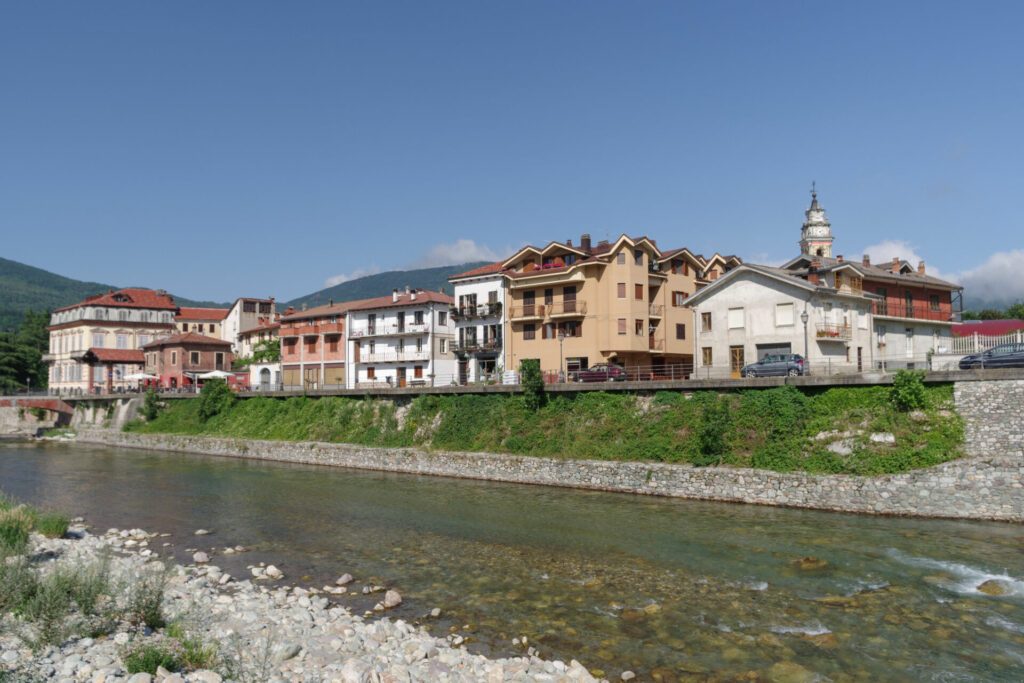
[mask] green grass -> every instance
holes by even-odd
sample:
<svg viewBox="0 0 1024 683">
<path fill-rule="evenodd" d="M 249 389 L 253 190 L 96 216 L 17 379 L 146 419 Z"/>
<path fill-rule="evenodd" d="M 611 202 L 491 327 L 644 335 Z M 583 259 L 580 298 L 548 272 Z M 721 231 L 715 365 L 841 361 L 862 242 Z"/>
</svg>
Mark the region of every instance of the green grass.
<svg viewBox="0 0 1024 683">
<path fill-rule="evenodd" d="M 715 392 L 662 392 L 644 399 L 625 393 L 585 392 L 571 396 L 553 395 L 536 410 L 531 410 L 518 395 L 453 395 L 416 397 L 406 409 L 401 425 L 394 402 L 342 397 L 276 399 L 263 397 L 237 401 L 204 420 L 197 400 L 174 401 L 152 422 L 130 424 L 128 430 L 143 433 L 165 433 L 292 441 L 309 440 L 391 447 L 402 446 L 571 458 L 666 462 L 753 467 L 775 470 L 863 474 L 894 473 L 933 465 L 961 456 L 963 423 L 953 410 L 953 387 L 948 384 L 925 386 L 921 411 L 903 412 L 894 406 L 890 387 L 844 387 L 804 391 L 791 386 L 719 394 Z M 854 432 L 849 438 L 852 453 L 843 456 L 828 450 L 829 440 L 813 440 L 814 435 L 832 430 Z M 893 432 L 896 445 L 871 443 L 871 432 Z"/>
<path fill-rule="evenodd" d="M 175 643 L 165 642 L 152 643 L 148 642 L 134 647 L 126 651 L 122 656 L 128 674 L 145 673 L 156 674 L 157 669 L 161 667 L 172 672 L 180 670 L 182 665 L 179 649 Z"/>
</svg>

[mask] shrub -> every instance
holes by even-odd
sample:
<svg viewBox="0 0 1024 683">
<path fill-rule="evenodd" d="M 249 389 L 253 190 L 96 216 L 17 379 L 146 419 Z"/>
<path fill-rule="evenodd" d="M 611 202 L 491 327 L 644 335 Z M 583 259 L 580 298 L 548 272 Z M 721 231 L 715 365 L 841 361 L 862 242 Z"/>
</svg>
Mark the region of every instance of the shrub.
<svg viewBox="0 0 1024 683">
<path fill-rule="evenodd" d="M 206 381 L 198 398 L 198 415 L 201 420 L 206 421 L 215 416 L 229 411 L 236 401 L 236 397 L 226 382 L 220 379 L 212 379 Z"/>
<path fill-rule="evenodd" d="M 703 466 L 720 463 L 722 458 L 727 451 L 726 435 L 730 427 L 731 413 L 728 397 L 720 397 L 711 394 L 704 401 L 698 437 L 698 455 L 692 459 L 694 464 Z"/>
<path fill-rule="evenodd" d="M 926 391 L 923 381 L 924 373 L 919 371 L 900 370 L 894 377 L 890 393 L 890 400 L 897 410 L 904 412 L 923 409 L 926 404 Z"/>
<path fill-rule="evenodd" d="M 146 391 L 143 405 L 140 412 L 147 422 L 151 422 L 158 417 L 160 410 L 160 404 L 155 389 L 151 388 Z"/>
<path fill-rule="evenodd" d="M 163 610 L 164 591 L 166 583 L 166 576 L 163 572 L 141 577 L 129 588 L 125 617 L 131 623 L 137 625 L 144 625 L 153 629 L 160 628 L 165 625 Z"/>
<path fill-rule="evenodd" d="M 168 625 L 166 631 L 167 636 L 177 641 L 180 645 L 180 662 L 184 668 L 192 670 L 216 668 L 220 664 L 219 651 L 216 644 L 205 645 L 199 637 L 189 634 L 183 625 L 179 621 Z"/>
<path fill-rule="evenodd" d="M 38 576 L 32 569 L 28 561 L 23 557 L 7 557 L 0 553 L 0 613 L 10 612 L 19 613 L 26 602 L 30 600 L 37 590 L 38 586 Z"/>
<path fill-rule="evenodd" d="M 154 643 L 150 642 L 141 644 L 130 648 L 121 656 L 128 674 L 144 673 L 155 674 L 160 666 L 169 671 L 179 671 L 182 667 L 180 653 L 171 642 L 160 642 Z"/>
<path fill-rule="evenodd" d="M 539 410 L 545 403 L 544 383 L 539 360 L 535 359 L 527 359 L 520 362 L 520 381 L 523 388 L 523 401 L 527 409 L 534 411 Z"/>
<path fill-rule="evenodd" d="M 33 522 L 31 514 L 23 507 L 0 511 L 0 550 L 15 554 L 23 553 L 27 545 Z"/>
</svg>

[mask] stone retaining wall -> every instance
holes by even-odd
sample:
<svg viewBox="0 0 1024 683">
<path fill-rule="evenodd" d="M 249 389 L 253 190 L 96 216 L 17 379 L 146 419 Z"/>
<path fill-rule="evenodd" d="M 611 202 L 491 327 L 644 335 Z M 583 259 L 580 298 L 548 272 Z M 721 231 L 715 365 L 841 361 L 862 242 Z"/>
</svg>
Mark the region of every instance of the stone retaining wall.
<svg viewBox="0 0 1024 683">
<path fill-rule="evenodd" d="M 971 457 L 912 472 L 876 477 L 782 473 L 760 470 L 724 468 L 697 468 L 689 465 L 575 460 L 478 453 L 434 451 L 406 448 L 380 448 L 312 442 L 283 442 L 169 435 L 148 435 L 95 429 L 80 431 L 79 440 L 115 446 L 386 471 L 623 492 L 641 494 L 878 514 L 1024 521 L 1024 458 L 1008 455 Z"/>
<path fill-rule="evenodd" d="M 1024 380 L 992 380 L 994 381 L 955 382 L 954 394 L 957 411 L 964 420 L 965 436 L 965 450 L 972 456 L 1013 456 L 1024 460 Z"/>
</svg>

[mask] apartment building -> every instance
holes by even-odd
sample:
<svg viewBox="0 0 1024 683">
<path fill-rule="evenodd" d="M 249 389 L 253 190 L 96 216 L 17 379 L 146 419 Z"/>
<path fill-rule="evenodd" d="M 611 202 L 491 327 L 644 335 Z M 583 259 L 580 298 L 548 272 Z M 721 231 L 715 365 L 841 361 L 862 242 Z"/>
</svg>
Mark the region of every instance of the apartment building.
<svg viewBox="0 0 1024 683">
<path fill-rule="evenodd" d="M 500 381 L 501 372 L 508 368 L 504 353 L 506 279 L 503 273 L 503 262 L 497 262 L 449 277 L 449 282 L 454 286 L 453 301 L 450 314 L 455 326 L 455 337 L 454 350 L 457 361 L 457 376 L 460 384 L 487 381 Z"/>
<path fill-rule="evenodd" d="M 159 335 L 169 335 L 175 331 L 175 318 L 178 308 L 172 297 L 162 290 L 128 288 L 91 296 L 78 303 L 57 309 L 52 313 L 49 328 L 49 352 L 43 358 L 49 365 L 49 387 L 54 394 L 78 394 L 117 391 L 138 385 L 124 378 L 142 369 L 143 361 L 142 347 Z"/>
<path fill-rule="evenodd" d="M 231 343 L 234 354 L 240 355 L 241 351 L 239 336 L 241 332 L 257 326 L 260 318 L 273 318 L 276 314 L 275 298 L 271 297 L 266 299 L 252 298 L 240 298 L 235 301 L 224 318 L 221 330 L 220 338 Z"/>
<path fill-rule="evenodd" d="M 651 238 L 622 235 L 615 240 L 593 243 L 589 234 L 583 234 L 579 244 L 552 242 L 544 247 L 525 246 L 501 264 L 506 283 L 506 333 L 504 339 L 504 355 L 510 368 L 518 368 L 524 359 L 537 359 L 549 377 L 570 376 L 577 370 L 602 362 L 615 362 L 653 376 L 660 376 L 668 366 L 692 366 L 693 347 L 692 315 L 685 302 L 698 289 L 698 278 L 706 266 L 705 261 L 684 248 L 661 250 Z"/>
<path fill-rule="evenodd" d="M 191 387 L 201 383 L 198 376 L 215 370 L 226 372 L 230 371 L 233 358 L 231 343 L 218 338 L 202 335 L 196 332 L 186 332 L 158 338 L 144 345 L 142 350 L 145 362 L 145 373 L 156 376 L 159 387 L 163 389 L 173 389 Z"/>
<path fill-rule="evenodd" d="M 845 260 L 842 255 L 832 256 L 834 234 L 816 193 L 812 191 L 812 201 L 801 230 L 800 254 L 782 267 L 797 277 L 809 280 L 825 279 L 839 287 L 847 286 L 870 297 L 874 334 L 872 353 L 876 369 L 925 368 L 930 353 L 944 353 L 952 346 L 953 326 L 959 319 L 962 306 L 962 289 L 959 285 L 929 275 L 923 260 L 915 266 L 897 257 L 882 264 L 873 264 L 866 254 L 858 261 Z"/>
<path fill-rule="evenodd" d="M 451 384 L 457 381 L 455 356 L 453 348 L 455 327 L 451 317 L 452 297 L 440 292 L 426 291 L 407 288 L 403 291 L 395 290 L 388 296 L 348 303 L 346 324 L 347 354 L 346 382 L 349 388 L 374 387 L 395 387 Z"/>
<path fill-rule="evenodd" d="M 280 316 L 266 317 L 260 316 L 255 326 L 241 331 L 238 335 L 238 358 L 244 358 L 251 357 L 257 346 L 278 340 L 281 326 Z"/>
<path fill-rule="evenodd" d="M 229 309 L 217 308 L 189 307 L 180 307 L 175 317 L 175 325 L 179 333 L 194 332 L 203 335 L 220 338 L 224 322 L 229 313 Z"/>
<path fill-rule="evenodd" d="M 337 303 L 333 302 L 301 311 L 290 308 L 282 315 L 277 331 L 280 339 L 281 360 L 280 381 L 286 389 L 302 388 L 308 390 L 327 388 L 344 388 L 346 384 L 346 343 L 345 336 L 347 311 L 352 302 Z"/>
<path fill-rule="evenodd" d="M 738 378 L 743 367 L 771 354 L 799 354 L 808 360 L 810 373 L 817 374 L 863 371 L 873 366 L 871 300 L 852 280 L 829 273 L 804 279 L 785 269 L 743 263 L 699 290 L 688 302 L 694 313 L 695 340 L 698 355 L 695 376 L 702 378 Z"/>
</svg>

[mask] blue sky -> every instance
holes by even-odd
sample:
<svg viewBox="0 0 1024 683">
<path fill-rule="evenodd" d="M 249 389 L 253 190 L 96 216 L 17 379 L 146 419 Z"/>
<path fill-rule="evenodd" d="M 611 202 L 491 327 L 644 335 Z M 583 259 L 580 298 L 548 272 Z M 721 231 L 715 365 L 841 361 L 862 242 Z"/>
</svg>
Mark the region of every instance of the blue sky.
<svg viewBox="0 0 1024 683">
<path fill-rule="evenodd" d="M 0 13 L 0 255 L 77 278 L 166 288 L 187 297 L 226 300 L 242 294 L 292 298 L 356 273 L 500 255 L 522 243 L 645 232 L 664 245 L 736 254 L 755 261 L 780 261 L 793 254 L 812 179 L 836 231 L 838 254 L 920 255 L 940 273 L 970 281 L 992 271 L 998 258 L 1011 282 L 985 280 L 984 287 L 1023 286 L 1024 250 L 1020 195 L 1024 146 L 1024 56 L 1020 40 L 1024 3 L 581 2 L 6 3 Z"/>
</svg>

